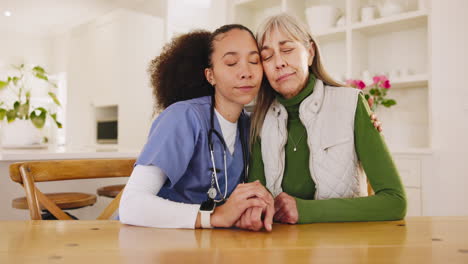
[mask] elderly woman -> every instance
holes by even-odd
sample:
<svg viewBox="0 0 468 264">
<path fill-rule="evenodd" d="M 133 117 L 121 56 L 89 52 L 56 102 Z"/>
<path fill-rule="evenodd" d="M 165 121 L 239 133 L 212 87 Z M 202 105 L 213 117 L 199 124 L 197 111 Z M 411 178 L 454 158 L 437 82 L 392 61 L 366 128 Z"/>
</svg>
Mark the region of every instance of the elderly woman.
<svg viewBox="0 0 468 264">
<path fill-rule="evenodd" d="M 398 172 L 381 134 L 375 129 L 370 118 L 370 110 L 364 96 L 356 89 L 345 87 L 331 79 L 323 68 L 318 46 L 306 28 L 289 15 L 281 14 L 267 19 L 257 33 L 257 40 L 267 81 L 260 90 L 252 119 L 251 130 L 252 151 L 249 176 L 249 181 L 259 180 L 265 185 L 275 198 L 275 221 L 290 224 L 320 222 L 373 221 L 402 219 L 406 213 L 406 199 Z M 250 208 L 238 222 L 239 227 L 243 222 L 261 222 L 257 219 L 249 219 L 249 215 L 254 215 L 255 208 Z M 366 176 L 376 194 L 368 197 Z"/>
</svg>

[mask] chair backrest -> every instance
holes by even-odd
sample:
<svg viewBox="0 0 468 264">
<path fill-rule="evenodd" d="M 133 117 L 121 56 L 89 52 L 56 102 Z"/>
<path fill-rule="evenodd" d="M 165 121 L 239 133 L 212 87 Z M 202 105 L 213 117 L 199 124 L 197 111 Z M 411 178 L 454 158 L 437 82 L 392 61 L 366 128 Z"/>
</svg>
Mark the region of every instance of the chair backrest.
<svg viewBox="0 0 468 264">
<path fill-rule="evenodd" d="M 119 177 L 129 177 L 133 169 L 135 159 L 88 159 L 84 160 L 61 160 L 41 161 L 23 162 L 15 163 L 10 165 L 10 178 L 14 181 L 20 183 L 25 189 L 28 205 L 32 220 L 41 220 L 41 214 L 40 205 L 44 206 L 50 212 L 59 219 L 64 220 L 69 220 L 73 219 L 63 211 L 36 187 L 35 182 L 56 181 L 68 180 Z M 97 219 L 108 219 L 118 207 L 119 202 L 122 192 L 106 207 Z"/>
</svg>

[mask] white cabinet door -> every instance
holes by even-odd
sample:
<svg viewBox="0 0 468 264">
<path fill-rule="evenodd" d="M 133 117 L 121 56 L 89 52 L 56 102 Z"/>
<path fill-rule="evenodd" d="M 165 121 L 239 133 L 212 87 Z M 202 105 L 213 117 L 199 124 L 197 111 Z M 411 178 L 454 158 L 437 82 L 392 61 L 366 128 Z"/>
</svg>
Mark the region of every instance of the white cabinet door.
<svg viewBox="0 0 468 264">
<path fill-rule="evenodd" d="M 416 157 L 411 157 L 397 156 L 394 159 L 397 167 L 404 186 L 407 187 L 417 188 L 421 188 L 421 162 L 420 158 Z"/>
<path fill-rule="evenodd" d="M 411 188 L 407 187 L 409 188 L 405 188 L 407 199 L 408 204 L 407 207 L 407 216 L 421 216 L 422 214 L 421 189 L 415 188 Z"/>
</svg>

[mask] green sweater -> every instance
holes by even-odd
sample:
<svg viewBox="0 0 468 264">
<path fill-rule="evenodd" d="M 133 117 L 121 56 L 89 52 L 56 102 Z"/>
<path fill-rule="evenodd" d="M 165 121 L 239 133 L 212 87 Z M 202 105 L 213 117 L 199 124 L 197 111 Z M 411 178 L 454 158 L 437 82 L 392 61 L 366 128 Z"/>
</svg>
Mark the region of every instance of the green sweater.
<svg viewBox="0 0 468 264">
<path fill-rule="evenodd" d="M 315 83 L 315 77 L 311 74 L 308 84 L 299 94 L 292 98 L 286 99 L 278 95 L 277 99 L 288 111 L 288 138 L 285 148 L 285 166 L 282 184 L 283 191 L 296 198 L 299 217 L 298 223 L 362 221 L 402 220 L 406 213 L 406 196 L 398 172 L 382 136 L 374 127 L 370 117 L 371 112 L 363 94 L 359 95 L 355 117 L 354 136 L 356 152 L 375 194 L 373 196 L 353 198 L 336 198 L 325 200 L 313 200 L 316 189 L 309 168 L 309 157 L 310 153 L 307 143 L 306 129 L 299 119 L 299 104 L 312 93 Z M 252 148 L 249 175 L 249 182 L 259 180 L 266 185 L 261 149 L 261 142 L 258 137 Z M 296 151 L 292 150 L 297 146 Z"/>
</svg>

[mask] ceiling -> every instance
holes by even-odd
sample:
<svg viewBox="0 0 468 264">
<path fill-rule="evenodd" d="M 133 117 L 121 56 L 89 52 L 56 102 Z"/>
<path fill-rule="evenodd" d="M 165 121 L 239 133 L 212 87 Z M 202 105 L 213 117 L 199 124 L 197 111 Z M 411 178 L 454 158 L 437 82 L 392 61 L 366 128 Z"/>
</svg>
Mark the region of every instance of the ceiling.
<svg viewBox="0 0 468 264">
<path fill-rule="evenodd" d="M 165 0 L 0 0 L 0 32 L 11 32 L 25 34 L 44 35 L 58 33 L 66 31 L 76 26 L 90 21 L 113 10 L 120 8 L 137 9 L 144 10 L 147 14 L 149 10 L 157 15 L 165 11 L 157 10 L 164 7 Z M 5 10 L 13 13 L 8 17 L 4 15 Z"/>
</svg>

